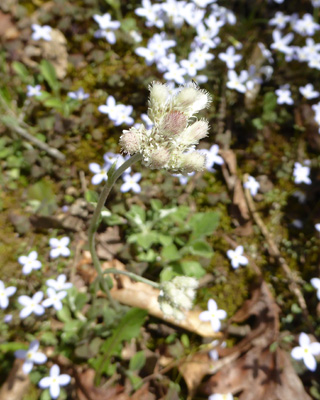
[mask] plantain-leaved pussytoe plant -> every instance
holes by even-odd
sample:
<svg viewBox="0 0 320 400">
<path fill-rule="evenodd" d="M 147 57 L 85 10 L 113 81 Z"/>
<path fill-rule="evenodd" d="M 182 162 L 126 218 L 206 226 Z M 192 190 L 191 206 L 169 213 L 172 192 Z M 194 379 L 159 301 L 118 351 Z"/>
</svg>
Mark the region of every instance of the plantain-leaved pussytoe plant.
<svg viewBox="0 0 320 400">
<path fill-rule="evenodd" d="M 115 163 L 108 173 L 108 178 L 98 201 L 89 229 L 89 246 L 93 262 L 98 274 L 98 280 L 113 307 L 117 308 L 118 304 L 114 301 L 110 293 L 107 281 L 103 278 L 105 273 L 124 274 L 138 281 L 145 282 L 152 286 L 160 289 L 159 303 L 162 310 L 166 315 L 181 319 L 183 315 L 182 310 L 190 310 L 194 299 L 197 283 L 194 278 L 180 277 L 175 278 L 168 286 L 168 282 L 159 284 L 127 271 L 119 271 L 115 269 L 109 269 L 103 273 L 95 248 L 95 234 L 99 224 L 101 212 L 109 194 L 114 184 L 124 171 L 140 159 L 143 165 L 152 169 L 165 169 L 172 173 L 187 174 L 194 171 L 204 171 L 207 157 L 194 149 L 200 140 L 207 136 L 209 125 L 206 119 L 196 120 L 195 115 L 210 104 L 211 98 L 209 94 L 193 83 L 181 87 L 177 90 L 170 90 L 167 85 L 155 81 L 149 86 L 150 93 L 148 115 L 154 126 L 148 131 L 144 126 L 124 130 L 120 138 L 120 144 L 123 152 L 132 156 L 116 170 Z"/>
</svg>

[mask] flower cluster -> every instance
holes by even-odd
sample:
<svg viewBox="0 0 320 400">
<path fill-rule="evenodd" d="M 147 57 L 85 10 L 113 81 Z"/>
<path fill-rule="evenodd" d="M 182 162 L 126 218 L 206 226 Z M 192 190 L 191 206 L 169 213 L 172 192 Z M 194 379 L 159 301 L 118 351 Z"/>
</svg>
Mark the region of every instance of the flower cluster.
<svg viewBox="0 0 320 400">
<path fill-rule="evenodd" d="M 111 44 L 115 44 L 116 42 L 116 37 L 114 31 L 118 29 L 120 26 L 120 22 L 118 21 L 112 21 L 111 19 L 111 15 L 108 13 L 105 14 L 100 16 L 101 15 L 94 14 L 93 18 L 99 26 L 99 29 L 93 35 L 97 38 L 104 38 Z"/>
<path fill-rule="evenodd" d="M 161 284 L 161 288 L 160 293 L 158 299 L 160 307 L 165 316 L 172 317 L 178 320 L 180 320 L 185 318 L 183 311 L 187 311 L 191 309 L 195 298 L 196 292 L 198 285 L 198 281 L 194 278 L 183 276 L 177 276 L 170 281 L 166 281 Z"/>
<path fill-rule="evenodd" d="M 155 33 L 149 40 L 146 47 L 138 47 L 135 51 L 138 55 L 145 58 L 147 65 L 156 64 L 158 70 L 164 74 L 164 78 L 172 84 L 176 83 L 181 85 L 184 84 L 192 78 L 196 78 L 198 82 L 203 83 L 207 81 L 207 76 L 199 74 L 215 56 L 209 52 L 220 44 L 221 40 L 218 36 L 221 28 L 227 24 L 235 24 L 236 18 L 234 14 L 229 10 L 216 4 L 214 0 L 199 0 L 190 2 L 171 0 L 157 4 L 153 4 L 148 0 L 142 0 L 142 7 L 138 7 L 134 12 L 139 16 L 146 18 L 146 26 L 149 27 L 155 26 L 160 29 L 164 28 L 166 23 L 179 29 L 185 23 L 192 27 L 196 33 L 190 46 L 191 51 L 185 59 L 177 60 L 176 54 L 171 50 L 177 45 L 177 41 L 173 39 L 168 39 L 165 32 Z M 231 60 L 229 54 L 233 50 L 227 50 L 226 57 Z M 210 11 L 208 16 L 206 8 L 211 7 Z M 233 61 L 237 63 L 237 56 Z"/>
<path fill-rule="evenodd" d="M 194 115 L 206 107 L 207 107 L 211 100 L 209 94 L 205 91 L 199 89 L 197 85 L 193 83 L 182 87 L 176 92 L 172 92 L 167 85 L 155 82 L 150 87 L 150 94 L 148 115 L 154 126 L 148 131 L 143 127 L 137 129 L 133 127 L 129 130 L 125 130 L 120 138 L 120 143 L 123 151 L 131 155 L 138 153 L 142 154 L 142 163 L 146 166 L 152 169 L 159 169 L 163 168 L 175 173 L 186 173 L 204 170 L 206 165 L 206 156 L 197 151 L 193 151 L 196 144 L 198 144 L 199 140 L 207 136 L 209 126 L 207 121 L 203 119 L 193 122 Z"/>
<path fill-rule="evenodd" d="M 133 106 L 131 105 L 116 104 L 116 101 L 113 96 L 108 96 L 107 100 L 105 105 L 100 105 L 98 108 L 99 111 L 104 114 L 107 114 L 109 118 L 113 121 L 116 126 L 123 124 L 131 125 L 134 121 L 132 117 L 130 116 L 133 110 Z"/>
</svg>

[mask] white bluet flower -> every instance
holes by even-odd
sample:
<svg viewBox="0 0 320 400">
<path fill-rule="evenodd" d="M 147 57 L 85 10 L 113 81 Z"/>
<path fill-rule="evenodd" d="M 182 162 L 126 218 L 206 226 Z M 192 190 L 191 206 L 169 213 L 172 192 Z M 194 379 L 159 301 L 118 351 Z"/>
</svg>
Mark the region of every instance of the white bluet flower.
<svg viewBox="0 0 320 400">
<path fill-rule="evenodd" d="M 54 364 L 51 368 L 50 371 L 50 375 L 47 377 L 42 378 L 39 383 L 39 388 L 44 389 L 49 388 L 49 392 L 52 399 L 57 399 L 59 396 L 60 392 L 60 388 L 61 386 L 65 386 L 69 384 L 71 380 L 70 376 L 66 374 L 60 374 L 60 369 L 58 365 Z"/>
<path fill-rule="evenodd" d="M 236 269 L 241 265 L 247 265 L 248 263 L 248 259 L 244 256 L 243 255 L 243 246 L 236 246 L 238 247 L 234 250 L 228 250 L 227 253 L 228 258 L 231 260 L 231 264 L 234 269 Z"/>
<path fill-rule="evenodd" d="M 47 359 L 46 355 L 40 352 L 38 352 L 39 346 L 39 341 L 35 340 L 31 342 L 28 350 L 19 350 L 15 351 L 15 357 L 19 359 L 23 359 L 24 361 L 22 368 L 22 369 L 25 374 L 29 374 L 30 373 L 32 369 L 34 364 L 41 364 L 46 363 Z"/>
<path fill-rule="evenodd" d="M 208 304 L 207 303 L 208 310 L 200 313 L 199 318 L 202 321 L 206 322 L 210 322 L 213 330 L 214 332 L 218 332 L 221 328 L 221 324 L 220 320 L 226 319 L 227 315 L 226 310 L 218 309 L 217 303 L 213 299 L 209 299 Z"/>
<path fill-rule="evenodd" d="M 307 368 L 312 371 L 316 371 L 317 364 L 316 360 L 314 356 L 320 355 L 320 343 L 316 342 L 311 343 L 309 336 L 303 332 L 299 336 L 299 346 L 293 348 L 291 352 L 291 357 L 297 360 L 302 360 Z"/>
<path fill-rule="evenodd" d="M 20 312 L 20 318 L 24 319 L 33 313 L 38 316 L 43 315 L 45 311 L 44 307 L 40 304 L 43 298 L 43 293 L 42 291 L 38 291 L 31 297 L 25 295 L 19 296 L 18 301 L 24 307 Z"/>
</svg>

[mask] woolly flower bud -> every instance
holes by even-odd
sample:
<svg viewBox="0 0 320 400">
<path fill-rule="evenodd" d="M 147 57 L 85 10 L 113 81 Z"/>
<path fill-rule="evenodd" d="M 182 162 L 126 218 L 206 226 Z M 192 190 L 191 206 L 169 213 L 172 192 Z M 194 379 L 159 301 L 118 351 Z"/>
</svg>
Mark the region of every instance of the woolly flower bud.
<svg viewBox="0 0 320 400">
<path fill-rule="evenodd" d="M 194 290 L 198 288 L 199 284 L 198 280 L 194 278 L 190 277 L 182 276 L 178 276 L 174 278 L 173 281 L 177 287 L 183 288 L 186 289 L 194 289 Z"/>
<path fill-rule="evenodd" d="M 165 136 L 171 136 L 176 135 L 183 131 L 185 128 L 187 124 L 187 118 L 182 112 L 178 111 L 173 111 L 167 114 L 166 114 L 161 124 L 160 132 Z"/>
<path fill-rule="evenodd" d="M 207 107 L 211 101 L 210 95 L 204 90 L 200 90 L 197 85 L 193 84 L 190 86 L 184 87 L 180 92 L 174 99 L 174 107 L 188 112 L 190 116 Z"/>
<path fill-rule="evenodd" d="M 151 153 L 149 159 L 149 164 L 150 168 L 154 169 L 158 169 L 164 167 L 167 162 L 169 161 L 170 155 L 168 150 L 164 148 L 159 148 Z"/>
<path fill-rule="evenodd" d="M 199 141 L 203 138 L 207 136 L 209 127 L 208 121 L 204 120 L 199 120 L 194 123 L 185 129 L 181 134 L 179 138 L 181 142 L 183 144 L 188 146 L 194 144 L 198 144 Z"/>
<path fill-rule="evenodd" d="M 123 133 L 120 138 L 119 143 L 122 148 L 123 151 L 131 155 L 136 153 L 138 152 L 140 148 L 140 143 L 139 132 L 136 128 L 132 128 L 129 130 L 124 130 Z"/>
<path fill-rule="evenodd" d="M 159 304 L 160 308 L 165 316 L 174 318 L 177 320 L 183 320 L 185 317 L 183 313 L 179 310 L 171 306 L 168 301 L 163 300 L 159 300 Z"/>
<path fill-rule="evenodd" d="M 189 173 L 195 171 L 203 171 L 205 168 L 206 160 L 206 156 L 196 151 L 193 152 L 185 154 L 182 155 L 180 163 L 180 168 L 185 172 Z"/>
<path fill-rule="evenodd" d="M 171 316 L 177 319 L 181 319 L 182 310 L 191 310 L 195 296 L 195 290 L 198 286 L 198 282 L 193 278 L 186 277 L 182 277 L 178 276 L 171 281 L 167 281 L 162 283 L 162 288 L 158 299 L 160 307 L 164 314 L 168 316 Z"/>
<path fill-rule="evenodd" d="M 156 107 L 157 108 L 163 108 L 170 94 L 168 87 L 166 85 L 159 82 L 154 82 L 149 86 L 150 94 L 150 108 Z"/>
</svg>

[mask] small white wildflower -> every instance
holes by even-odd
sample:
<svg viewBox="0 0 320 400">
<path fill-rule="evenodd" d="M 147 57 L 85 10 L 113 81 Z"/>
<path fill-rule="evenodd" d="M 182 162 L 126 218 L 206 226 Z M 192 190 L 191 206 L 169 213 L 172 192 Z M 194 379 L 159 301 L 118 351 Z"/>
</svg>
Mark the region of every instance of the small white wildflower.
<svg viewBox="0 0 320 400">
<path fill-rule="evenodd" d="M 4 323 L 8 324 L 12 321 L 13 317 L 12 314 L 8 314 L 4 316 L 3 321 Z"/>
<path fill-rule="evenodd" d="M 140 181 L 141 177 L 141 173 L 136 173 L 131 176 L 130 174 L 124 174 L 123 177 L 124 183 L 121 185 L 120 190 L 123 193 L 127 192 L 130 190 L 131 190 L 136 193 L 140 193 L 141 189 L 141 188 L 138 182 Z"/>
<path fill-rule="evenodd" d="M 254 178 L 255 177 L 249 176 L 247 181 L 243 184 L 244 188 L 249 189 L 250 192 L 252 196 L 255 196 L 257 193 L 260 187 L 260 183 Z"/>
<path fill-rule="evenodd" d="M 294 178 L 294 182 L 298 184 L 303 183 L 310 185 L 312 182 L 309 176 L 310 172 L 310 168 L 309 166 L 305 166 L 298 162 L 295 162 L 294 167 L 293 174 Z"/>
<path fill-rule="evenodd" d="M 76 91 L 72 92 L 68 92 L 68 97 L 69 97 L 75 100 L 81 100 L 79 101 L 85 100 L 91 96 L 87 93 L 85 93 L 83 88 L 81 87 Z"/>
<path fill-rule="evenodd" d="M 36 251 L 32 251 L 26 256 L 19 256 L 18 261 L 22 266 L 23 264 L 22 273 L 26 275 L 31 273 L 32 270 L 36 270 L 40 269 L 42 264 L 41 263 L 37 258 L 38 258 L 38 254 Z"/>
<path fill-rule="evenodd" d="M 43 291 L 39 291 L 34 294 L 32 298 L 28 296 L 25 295 L 19 296 L 18 301 L 20 304 L 24 306 L 24 307 L 20 312 L 20 318 L 24 319 L 33 313 L 39 316 L 44 314 L 45 310 L 43 306 L 39 303 L 42 301 L 43 297 Z"/>
<path fill-rule="evenodd" d="M 230 393 L 226 394 L 214 394 L 209 396 L 208 400 L 233 400 L 234 398 L 232 394 Z"/>
<path fill-rule="evenodd" d="M 243 246 L 236 246 L 238 247 L 234 250 L 228 250 L 227 253 L 228 258 L 231 260 L 231 264 L 234 269 L 236 269 L 241 265 L 247 265 L 248 263 L 248 259 L 244 256 L 243 255 Z"/>
<path fill-rule="evenodd" d="M 289 88 L 287 87 L 282 87 L 279 89 L 275 90 L 276 95 L 278 96 L 277 101 L 277 103 L 281 105 L 282 104 L 292 105 L 294 102 L 291 96 L 291 92 Z"/>
<path fill-rule="evenodd" d="M 27 85 L 27 97 L 40 96 L 42 92 L 41 91 L 41 85 L 37 85 L 33 86 L 31 85 Z"/>
<path fill-rule="evenodd" d="M 314 90 L 314 88 L 313 84 L 309 83 L 303 87 L 299 87 L 299 90 L 302 95 L 307 99 L 313 99 L 319 97 L 320 93 L 318 91 Z"/>
<path fill-rule="evenodd" d="M 219 340 L 215 340 L 210 344 L 214 347 L 213 349 L 209 351 L 209 356 L 211 360 L 216 361 L 219 359 L 219 354 L 217 348 L 217 347 L 224 348 L 226 347 L 226 343 L 225 341 L 220 344 L 220 342 Z"/>
<path fill-rule="evenodd" d="M 317 297 L 320 302 L 320 279 L 318 278 L 312 278 L 310 282 L 311 282 L 312 286 L 317 290 Z"/>
<path fill-rule="evenodd" d="M 51 41 L 52 39 L 51 35 L 52 29 L 51 27 L 47 25 L 41 26 L 37 24 L 33 24 L 31 25 L 33 32 L 31 36 L 33 40 L 37 41 L 41 39 L 45 40 L 46 41 Z"/>
<path fill-rule="evenodd" d="M 60 240 L 56 238 L 52 238 L 49 240 L 49 244 L 51 248 L 50 253 L 50 257 L 52 258 L 56 258 L 60 256 L 67 257 L 70 255 L 70 249 L 66 246 L 68 246 L 70 242 L 70 238 L 68 237 L 64 237 L 60 239 Z"/>
<path fill-rule="evenodd" d="M 10 286 L 6 288 L 2 280 L 0 280 L 0 307 L 1 309 L 5 309 L 8 307 L 9 303 L 9 297 L 10 297 L 16 293 L 17 288 L 13 286 Z"/>
<path fill-rule="evenodd" d="M 104 165 L 102 168 L 99 164 L 95 163 L 90 163 L 89 166 L 90 171 L 94 173 L 93 177 L 91 178 L 91 182 L 93 185 L 97 185 L 101 183 L 103 181 L 107 181 L 108 179 L 108 171 L 110 167 L 110 165 Z"/>
<path fill-rule="evenodd" d="M 311 343 L 309 336 L 305 333 L 302 332 L 299 337 L 299 346 L 293 348 L 291 352 L 291 356 L 296 360 L 302 360 L 307 368 L 312 371 L 316 371 L 317 365 L 316 360 L 314 356 L 320 355 L 320 343 L 316 342 Z"/>
<path fill-rule="evenodd" d="M 71 288 L 73 285 L 72 283 L 66 282 L 66 278 L 67 279 L 65 274 L 60 274 L 57 278 L 56 280 L 52 279 L 47 280 L 46 283 L 47 286 L 52 288 L 56 291 L 66 290 Z"/>
<path fill-rule="evenodd" d="M 50 376 L 42 378 L 39 383 L 39 388 L 44 389 L 49 388 L 49 392 L 52 399 L 56 399 L 59 397 L 60 391 L 60 386 L 65 386 L 69 384 L 71 380 L 70 376 L 66 374 L 60 374 L 60 369 L 58 365 L 55 364 L 51 367 L 50 372 Z"/>
<path fill-rule="evenodd" d="M 217 303 L 213 299 L 209 299 L 208 304 L 207 303 L 208 310 L 200 313 L 199 318 L 202 321 L 206 322 L 210 322 L 213 330 L 214 332 L 218 332 L 221 328 L 221 324 L 220 320 L 225 319 L 227 316 L 226 310 L 218 309 Z"/>
<path fill-rule="evenodd" d="M 32 369 L 34 364 L 41 364 L 46 363 L 47 359 L 46 355 L 40 352 L 38 352 L 39 346 L 39 341 L 35 340 L 31 342 L 28 350 L 18 350 L 14 353 L 16 358 L 25 360 L 22 369 L 25 374 L 29 374 L 30 373 Z"/>
<path fill-rule="evenodd" d="M 58 311 L 62 309 L 63 305 L 61 300 L 67 296 L 67 292 L 63 290 L 63 291 L 56 292 L 53 288 L 48 288 L 47 291 L 48 298 L 43 301 L 42 304 L 45 308 L 52 307 L 56 310 Z"/>
</svg>

